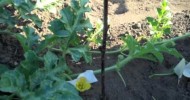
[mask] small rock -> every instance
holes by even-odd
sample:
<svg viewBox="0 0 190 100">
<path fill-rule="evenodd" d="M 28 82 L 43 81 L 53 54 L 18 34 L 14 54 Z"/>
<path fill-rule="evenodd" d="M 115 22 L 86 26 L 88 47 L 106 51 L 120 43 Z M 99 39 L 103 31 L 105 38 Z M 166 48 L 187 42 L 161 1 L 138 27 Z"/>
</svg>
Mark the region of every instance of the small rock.
<svg viewBox="0 0 190 100">
<path fill-rule="evenodd" d="M 138 23 L 131 26 L 133 27 L 131 28 L 136 29 L 140 29 L 141 25 L 142 24 Z"/>
<path fill-rule="evenodd" d="M 146 11 L 150 11 L 150 10 L 147 6 L 145 9 Z"/>
</svg>

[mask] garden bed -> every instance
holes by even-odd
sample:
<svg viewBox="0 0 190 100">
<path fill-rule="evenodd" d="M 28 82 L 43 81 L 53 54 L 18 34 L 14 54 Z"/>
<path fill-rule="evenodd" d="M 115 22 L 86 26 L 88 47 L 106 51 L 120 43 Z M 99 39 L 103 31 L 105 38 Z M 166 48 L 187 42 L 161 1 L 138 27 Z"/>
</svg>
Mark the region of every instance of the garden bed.
<svg viewBox="0 0 190 100">
<path fill-rule="evenodd" d="M 107 72 L 105 78 L 106 90 L 106 96 L 108 100 L 190 100 L 190 79 L 183 77 L 178 84 L 178 78 L 174 73 L 173 75 L 153 77 L 152 78 L 148 77 L 153 74 L 162 73 L 170 73 L 180 60 L 168 54 L 164 54 L 164 59 L 163 63 L 156 62 L 152 62 L 147 60 L 137 59 L 133 60 L 121 69 L 121 73 L 126 83 L 126 87 L 125 85 L 116 71 Z M 111 0 L 109 3 L 110 12 L 109 15 L 111 22 L 110 24 L 108 50 L 115 50 L 119 48 L 123 43 L 120 38 L 122 35 L 128 34 L 132 36 L 137 39 L 141 36 L 150 36 L 150 30 L 147 21 L 145 21 L 145 16 L 155 16 L 154 12 L 154 8 L 160 6 L 155 3 L 159 3 L 161 0 L 156 1 L 153 3 L 149 0 L 145 2 L 141 0 L 131 0 L 127 1 L 119 0 Z M 23 49 L 18 41 L 14 38 L 8 35 L 0 35 L 0 64 L 4 64 L 8 65 L 12 68 L 15 68 L 24 58 L 24 53 Z M 187 9 L 187 2 L 177 2 L 176 4 L 171 0 L 172 10 L 174 15 L 172 21 L 172 34 L 165 37 L 167 39 L 183 35 L 188 32 L 190 32 L 190 9 Z M 93 54 L 92 64 L 86 64 L 83 59 L 76 63 L 71 62 L 69 65 L 74 73 L 79 73 L 83 72 L 87 70 L 93 70 L 100 69 L 101 61 L 100 54 Z M 99 100 L 101 88 L 100 75 L 96 75 L 99 81 L 92 84 L 92 88 L 90 90 L 80 93 L 80 97 L 81 95 L 84 100 Z M 185 39 L 175 41 L 176 45 L 175 47 L 183 56 L 189 63 L 190 59 L 190 37 Z M 93 0 L 89 3 L 93 11 L 88 15 L 93 23 L 96 22 L 97 18 L 101 18 L 101 12 L 103 8 L 101 1 Z M 43 33 L 51 32 L 46 28 L 48 28 L 47 23 L 55 17 L 61 16 L 59 15 L 48 15 L 46 12 L 39 15 L 46 20 L 43 23 L 42 28 L 36 30 L 40 35 L 44 35 Z M 118 60 L 118 54 L 110 54 L 106 56 L 106 66 L 110 66 L 116 64 Z M 141 14 L 143 15 L 138 17 L 134 21 L 133 17 Z M 146 6 L 139 4 L 143 2 L 143 4 L 149 3 Z M 121 4 L 123 3 L 129 4 L 128 6 Z M 59 10 L 62 6 L 58 8 Z M 134 5 L 135 7 L 131 6 Z"/>
</svg>

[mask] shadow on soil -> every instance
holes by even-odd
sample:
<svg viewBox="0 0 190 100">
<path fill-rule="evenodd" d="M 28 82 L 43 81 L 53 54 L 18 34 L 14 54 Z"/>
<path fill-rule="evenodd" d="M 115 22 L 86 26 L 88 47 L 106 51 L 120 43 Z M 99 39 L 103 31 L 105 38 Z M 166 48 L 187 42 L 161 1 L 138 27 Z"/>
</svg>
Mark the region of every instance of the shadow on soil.
<svg viewBox="0 0 190 100">
<path fill-rule="evenodd" d="M 116 11 L 115 10 L 115 14 L 122 14 L 128 11 L 128 10 L 125 4 L 127 2 L 124 0 L 110 0 L 110 2 L 114 3 L 112 4 L 116 3 L 119 3 L 119 5 Z"/>
</svg>

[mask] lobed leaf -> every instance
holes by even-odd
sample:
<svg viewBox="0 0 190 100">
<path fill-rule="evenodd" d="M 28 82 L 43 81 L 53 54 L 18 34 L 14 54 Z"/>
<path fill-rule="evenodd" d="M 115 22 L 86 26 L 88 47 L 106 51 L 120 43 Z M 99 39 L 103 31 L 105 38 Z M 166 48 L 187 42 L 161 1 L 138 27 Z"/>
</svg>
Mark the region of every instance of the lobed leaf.
<svg viewBox="0 0 190 100">
<path fill-rule="evenodd" d="M 24 75 L 17 70 L 19 69 L 14 69 L 16 70 L 11 70 L 6 72 L 1 75 L 0 82 L 0 91 L 7 92 L 17 92 L 19 93 L 24 87 L 26 83 Z"/>
<path fill-rule="evenodd" d="M 50 69 L 51 69 L 55 66 L 57 65 L 58 58 L 55 54 L 50 51 L 49 51 L 44 55 L 43 59 L 44 57 L 44 62 L 45 68 Z"/>
</svg>

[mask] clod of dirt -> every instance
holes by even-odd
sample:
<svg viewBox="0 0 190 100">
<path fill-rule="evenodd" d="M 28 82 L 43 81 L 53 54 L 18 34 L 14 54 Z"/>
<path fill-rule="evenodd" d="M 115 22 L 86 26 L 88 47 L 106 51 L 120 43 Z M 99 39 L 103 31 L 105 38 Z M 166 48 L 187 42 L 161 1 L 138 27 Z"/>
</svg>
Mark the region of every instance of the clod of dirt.
<svg viewBox="0 0 190 100">
<path fill-rule="evenodd" d="M 0 63 L 2 64 L 6 64 L 12 67 L 15 67 L 23 58 L 23 52 L 22 47 L 21 47 L 19 42 L 14 38 L 10 36 L 6 35 L 0 35 Z"/>
</svg>

